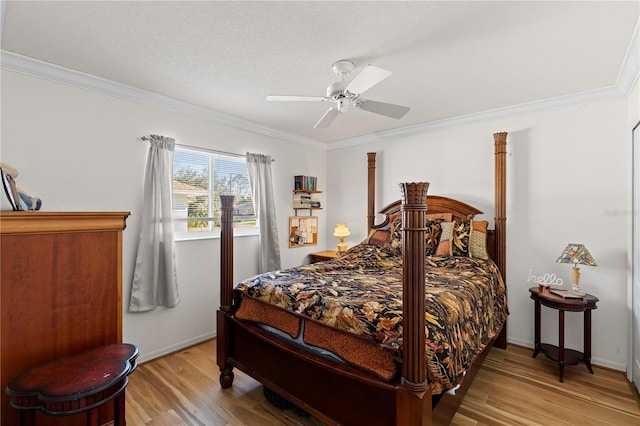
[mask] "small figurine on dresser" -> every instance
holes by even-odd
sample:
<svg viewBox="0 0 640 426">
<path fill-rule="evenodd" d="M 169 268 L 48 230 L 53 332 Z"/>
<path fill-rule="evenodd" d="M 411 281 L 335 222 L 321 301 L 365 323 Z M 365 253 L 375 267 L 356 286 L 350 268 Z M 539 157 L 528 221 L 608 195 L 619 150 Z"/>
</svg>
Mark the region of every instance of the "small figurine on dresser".
<svg viewBox="0 0 640 426">
<path fill-rule="evenodd" d="M 25 191 L 16 185 L 15 180 L 18 175 L 18 170 L 5 163 L 0 163 L 0 172 L 3 188 L 13 211 L 23 211 L 28 210 L 35 211 L 40 209 L 42 205 L 42 200 L 38 197 L 32 197 Z"/>
</svg>

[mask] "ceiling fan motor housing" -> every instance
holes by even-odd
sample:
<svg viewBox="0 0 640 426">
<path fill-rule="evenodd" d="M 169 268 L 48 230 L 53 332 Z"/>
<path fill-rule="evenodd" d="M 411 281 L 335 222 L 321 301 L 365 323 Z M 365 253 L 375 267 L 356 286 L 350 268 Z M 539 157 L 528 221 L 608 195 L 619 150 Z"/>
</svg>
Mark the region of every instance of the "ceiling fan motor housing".
<svg viewBox="0 0 640 426">
<path fill-rule="evenodd" d="M 349 83 L 344 81 L 332 83 L 327 89 L 327 97 L 333 101 L 338 102 L 340 111 L 347 111 L 357 96 L 345 90 Z"/>
<path fill-rule="evenodd" d="M 327 97 L 331 98 L 334 100 L 338 100 L 338 99 L 347 97 L 347 93 L 345 90 L 348 85 L 348 82 L 340 81 L 341 82 L 336 82 L 332 84 L 327 87 Z"/>
</svg>

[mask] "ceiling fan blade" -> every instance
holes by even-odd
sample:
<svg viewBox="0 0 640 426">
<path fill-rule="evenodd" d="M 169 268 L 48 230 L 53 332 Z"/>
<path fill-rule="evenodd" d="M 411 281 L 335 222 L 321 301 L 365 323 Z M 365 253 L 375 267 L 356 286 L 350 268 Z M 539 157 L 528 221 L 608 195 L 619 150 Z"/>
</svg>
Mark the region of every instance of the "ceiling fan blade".
<svg viewBox="0 0 640 426">
<path fill-rule="evenodd" d="M 358 95 L 365 92 L 392 74 L 391 72 L 373 65 L 367 65 L 348 85 L 345 90 Z"/>
<path fill-rule="evenodd" d="M 300 96 L 278 95 L 268 95 L 266 99 L 268 101 L 324 101 L 329 100 L 325 97 L 319 96 Z"/>
<path fill-rule="evenodd" d="M 339 114 L 339 108 L 335 107 L 333 107 L 328 110 L 325 113 L 319 121 L 315 124 L 314 128 L 326 128 L 330 126 L 331 124 Z"/>
<path fill-rule="evenodd" d="M 359 100 L 356 104 L 356 108 L 382 115 L 397 119 L 402 118 L 410 109 L 409 107 L 392 104 L 388 103 L 366 100 Z"/>
</svg>

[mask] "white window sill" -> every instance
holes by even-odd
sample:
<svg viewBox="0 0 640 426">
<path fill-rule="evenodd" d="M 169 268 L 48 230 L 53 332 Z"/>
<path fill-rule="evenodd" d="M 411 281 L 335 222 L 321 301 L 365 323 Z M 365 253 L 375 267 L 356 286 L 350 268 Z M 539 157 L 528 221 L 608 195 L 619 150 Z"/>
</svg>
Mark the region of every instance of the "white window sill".
<svg viewBox="0 0 640 426">
<path fill-rule="evenodd" d="M 179 232 L 175 233 L 174 237 L 176 242 L 197 240 L 218 239 L 220 238 L 220 232 L 218 229 L 217 231 L 197 232 Z M 234 237 L 259 236 L 259 229 L 256 227 L 238 227 L 234 229 Z"/>
</svg>

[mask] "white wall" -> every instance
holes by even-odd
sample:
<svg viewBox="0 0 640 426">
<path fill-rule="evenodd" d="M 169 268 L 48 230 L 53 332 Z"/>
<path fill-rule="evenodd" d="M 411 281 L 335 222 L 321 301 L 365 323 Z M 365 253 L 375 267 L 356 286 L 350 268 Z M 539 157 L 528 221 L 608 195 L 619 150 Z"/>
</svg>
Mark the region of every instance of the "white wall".
<svg viewBox="0 0 640 426">
<path fill-rule="evenodd" d="M 276 161 L 273 165 L 283 268 L 304 263 L 307 253 L 326 249 L 328 243 L 323 232 L 317 246 L 288 249 L 288 217 L 294 213 L 291 207 L 294 174 L 318 175 L 321 189 L 326 189 L 326 150 L 289 143 L 256 134 L 42 79 L 2 69 L 1 79 L 2 99 L 1 160 L 20 170 L 17 184 L 29 193 L 43 198 L 43 211 L 131 211 L 124 234 L 123 258 L 124 340 L 139 345 L 142 361 L 214 335 L 215 331 L 215 310 L 219 304 L 219 239 L 177 242 L 178 277 L 182 302 L 174 309 L 157 308 L 154 312 L 129 314 L 127 308 L 138 238 L 144 174 L 148 145 L 138 139 L 144 135 L 159 134 L 175 138 L 178 143 L 237 153 L 249 151 L 273 155 Z M 257 237 L 237 237 L 236 242 L 236 281 L 256 273 L 257 255 Z M 321 230 L 326 226 L 324 210 L 318 212 Z"/>
<path fill-rule="evenodd" d="M 628 354 L 627 261 L 629 230 L 628 216 L 618 214 L 630 208 L 630 166 L 628 154 L 630 103 L 638 99 L 637 88 L 630 98 L 589 103 L 426 132 L 419 135 L 329 151 L 294 144 L 14 72 L 2 70 L 2 160 L 20 170 L 18 185 L 43 199 L 45 210 L 115 210 L 132 212 L 124 234 L 124 339 L 140 345 L 143 360 L 213 335 L 215 309 L 218 304 L 219 240 L 179 242 L 177 246 L 182 303 L 173 310 L 160 308 L 150 313 L 130 314 L 126 312 L 139 229 L 139 216 L 147 146 L 138 138 L 151 132 L 173 137 L 180 143 L 240 153 L 249 151 L 273 154 L 283 268 L 304 262 L 308 252 L 333 248 L 337 240 L 330 233 L 336 222 L 347 222 L 353 234 L 346 241 L 352 246 L 366 235 L 366 151 L 378 151 L 377 209 L 399 198 L 398 182 L 430 180 L 430 193 L 457 197 L 487 212 L 482 218 L 493 221 L 493 132 L 508 131 L 508 275 L 510 304 L 509 341 L 530 346 L 533 340 L 533 303 L 528 296 L 527 272 L 553 272 L 570 282 L 570 267 L 553 262 L 567 242 L 582 242 L 588 247 L 600 266 L 582 268 L 582 287 L 601 298 L 593 317 L 593 362 L 624 370 Z M 291 203 L 292 176 L 298 174 L 317 175 L 324 193 L 318 246 L 289 249 L 286 242 Z M 236 238 L 236 281 L 255 273 L 257 237 Z M 567 345 L 582 348 L 582 324 L 580 315 L 567 315 Z M 556 313 L 544 310 L 543 340 L 556 341 Z"/>
<path fill-rule="evenodd" d="M 382 143 L 375 143 L 328 151 L 328 163 L 331 168 L 329 202 L 333 208 L 328 215 L 328 222 L 346 221 L 354 234 L 349 239 L 351 244 L 363 239 L 366 233 L 366 152 L 378 152 L 378 171 L 377 210 L 400 197 L 398 183 L 406 181 L 430 181 L 429 193 L 458 198 L 484 211 L 483 219 L 493 221 L 493 132 L 508 131 L 507 276 L 510 314 L 508 328 L 508 341 L 528 346 L 533 345 L 533 302 L 529 297 L 528 270 L 536 274 L 547 272 L 558 274 L 569 286 L 571 281 L 570 267 L 554 261 L 569 242 L 583 242 L 598 262 L 598 267 L 582 267 L 581 288 L 599 297 L 598 309 L 593 313 L 593 362 L 622 370 L 626 368 L 628 327 L 627 292 L 627 257 L 629 229 L 626 216 L 616 213 L 629 209 L 630 171 L 627 143 L 629 139 L 627 98 L 585 104 L 438 130 Z M 566 343 L 568 347 L 582 348 L 582 314 L 567 314 Z M 557 343 L 557 312 L 543 308 L 543 341 Z"/>
</svg>

